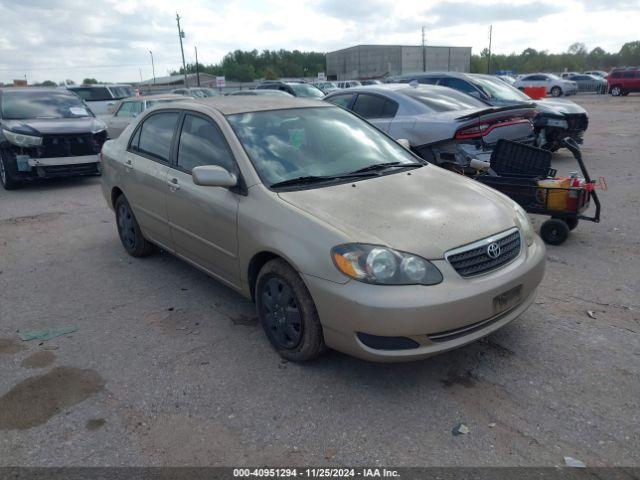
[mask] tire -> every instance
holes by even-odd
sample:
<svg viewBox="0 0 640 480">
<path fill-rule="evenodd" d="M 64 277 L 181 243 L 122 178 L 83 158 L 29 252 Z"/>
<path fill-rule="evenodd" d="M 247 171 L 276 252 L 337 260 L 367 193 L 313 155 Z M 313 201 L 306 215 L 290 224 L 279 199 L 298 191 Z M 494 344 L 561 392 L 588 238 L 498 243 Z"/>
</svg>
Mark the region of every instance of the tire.
<svg viewBox="0 0 640 480">
<path fill-rule="evenodd" d="M 260 320 L 266 335 L 273 347 L 280 356 L 294 362 L 304 362 L 312 360 L 321 355 L 326 350 L 322 328 L 315 305 L 303 281 L 294 269 L 281 259 L 274 259 L 264 265 L 257 278 L 255 292 L 256 304 Z"/>
<path fill-rule="evenodd" d="M 552 245 L 559 245 L 566 241 L 568 237 L 570 229 L 566 222 L 558 218 L 553 218 L 546 221 L 541 225 L 540 234 L 545 243 Z"/>
<path fill-rule="evenodd" d="M 116 221 L 119 237 L 124 248 L 132 257 L 144 257 L 150 255 L 153 251 L 153 245 L 145 239 L 142 233 L 129 204 L 124 195 L 120 195 L 115 202 Z"/>
<path fill-rule="evenodd" d="M 20 187 L 21 183 L 17 178 L 17 166 L 15 158 L 8 150 L 0 150 L 0 182 L 5 190 L 12 190 Z"/>
<path fill-rule="evenodd" d="M 554 86 L 550 91 L 552 97 L 558 97 L 562 96 L 563 93 L 561 88 L 557 86 Z"/>
<path fill-rule="evenodd" d="M 610 90 L 610 94 L 615 97 L 621 96 L 623 92 L 622 91 L 621 87 L 617 86 L 613 86 Z"/>
</svg>

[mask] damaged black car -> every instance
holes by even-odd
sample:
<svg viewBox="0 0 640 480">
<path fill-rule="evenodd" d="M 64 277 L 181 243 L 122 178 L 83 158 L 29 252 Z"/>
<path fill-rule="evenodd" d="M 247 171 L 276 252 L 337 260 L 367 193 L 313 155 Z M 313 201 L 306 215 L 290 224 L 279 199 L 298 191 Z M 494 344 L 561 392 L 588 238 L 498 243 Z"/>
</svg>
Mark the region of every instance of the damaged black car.
<svg viewBox="0 0 640 480">
<path fill-rule="evenodd" d="M 0 182 L 6 190 L 19 187 L 22 183 L 38 179 L 61 177 L 96 175 L 100 174 L 99 161 L 99 154 L 107 136 L 106 125 L 98 120 L 77 95 L 64 89 L 10 88 L 0 90 Z"/>
<path fill-rule="evenodd" d="M 391 81 L 406 83 L 413 81 L 420 83 L 444 86 L 463 92 L 491 106 L 500 106 L 530 104 L 536 108 L 536 114 L 533 119 L 534 128 L 537 139 L 537 146 L 554 152 L 563 146 L 562 140 L 567 137 L 574 139 L 577 143 L 581 144 L 589 122 L 586 110 L 570 100 L 545 98 L 540 100 L 534 100 L 519 90 L 496 76 L 491 75 L 450 72 L 434 73 L 430 72 L 405 75 L 392 78 Z"/>
</svg>

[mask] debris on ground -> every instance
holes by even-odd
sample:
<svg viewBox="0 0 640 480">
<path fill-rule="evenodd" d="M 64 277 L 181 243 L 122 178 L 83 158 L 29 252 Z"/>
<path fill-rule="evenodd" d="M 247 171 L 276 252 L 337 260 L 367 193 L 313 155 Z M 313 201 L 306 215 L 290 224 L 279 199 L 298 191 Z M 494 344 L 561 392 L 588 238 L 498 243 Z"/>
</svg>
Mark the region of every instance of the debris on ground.
<svg viewBox="0 0 640 480">
<path fill-rule="evenodd" d="M 41 340 L 50 340 L 57 337 L 72 333 L 78 330 L 78 326 L 62 326 L 58 327 L 54 327 L 32 330 L 23 333 L 20 337 L 22 341 Z"/>
<path fill-rule="evenodd" d="M 324 454 L 324 458 L 328 460 L 332 459 L 333 458 L 338 454 L 337 449 L 333 448 L 327 448 Z"/>
<path fill-rule="evenodd" d="M 577 459 L 575 459 L 571 457 L 565 456 L 564 459 L 565 464 L 567 467 L 580 468 L 586 468 L 586 467 L 585 463 Z"/>
<path fill-rule="evenodd" d="M 496 423 L 489 423 L 488 426 L 490 428 L 494 428 L 496 425 Z"/>
<path fill-rule="evenodd" d="M 597 319 L 595 312 L 590 310 L 586 310 L 588 311 L 586 312 L 589 317 L 593 319 Z"/>
<path fill-rule="evenodd" d="M 464 424 L 463 423 L 459 423 L 452 429 L 452 433 L 454 436 L 465 435 L 469 433 L 470 431 L 468 427 Z"/>
</svg>

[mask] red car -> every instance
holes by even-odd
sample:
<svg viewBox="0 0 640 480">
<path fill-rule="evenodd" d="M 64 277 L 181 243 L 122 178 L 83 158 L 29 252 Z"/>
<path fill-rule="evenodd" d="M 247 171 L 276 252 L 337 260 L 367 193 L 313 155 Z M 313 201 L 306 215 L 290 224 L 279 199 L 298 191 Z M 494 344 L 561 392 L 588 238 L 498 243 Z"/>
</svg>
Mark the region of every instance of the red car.
<svg viewBox="0 0 640 480">
<path fill-rule="evenodd" d="M 609 91 L 612 96 L 625 96 L 632 92 L 640 92 L 640 68 L 636 67 L 631 68 L 623 68 L 613 69 L 607 78 Z"/>
</svg>

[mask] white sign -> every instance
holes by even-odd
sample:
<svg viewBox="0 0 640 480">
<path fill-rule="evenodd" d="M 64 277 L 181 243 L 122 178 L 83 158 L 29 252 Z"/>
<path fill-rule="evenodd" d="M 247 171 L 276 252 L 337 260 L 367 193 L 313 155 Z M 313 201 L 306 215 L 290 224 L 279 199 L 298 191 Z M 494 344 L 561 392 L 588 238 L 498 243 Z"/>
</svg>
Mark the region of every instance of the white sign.
<svg viewBox="0 0 640 480">
<path fill-rule="evenodd" d="M 319 72 L 317 76 L 317 79 L 320 81 L 326 81 L 325 72 Z"/>
<path fill-rule="evenodd" d="M 224 76 L 217 76 L 216 79 L 216 86 L 219 88 L 224 88 L 226 85 Z"/>
</svg>

